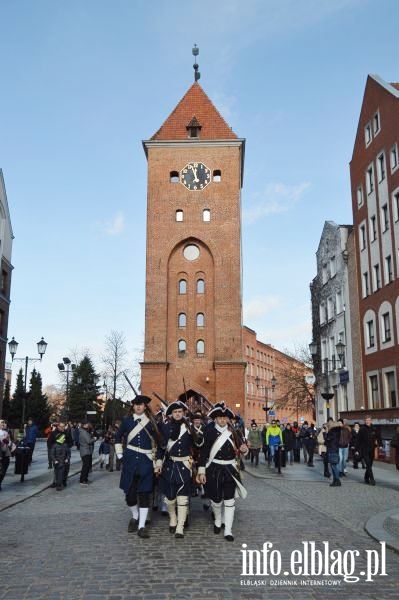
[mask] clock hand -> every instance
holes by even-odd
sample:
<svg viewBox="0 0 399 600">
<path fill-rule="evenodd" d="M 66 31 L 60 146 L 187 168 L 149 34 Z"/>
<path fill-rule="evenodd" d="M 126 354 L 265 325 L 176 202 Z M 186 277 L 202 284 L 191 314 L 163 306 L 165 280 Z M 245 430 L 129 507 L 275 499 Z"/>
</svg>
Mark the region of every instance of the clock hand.
<svg viewBox="0 0 399 600">
<path fill-rule="evenodd" d="M 189 165 L 189 166 L 193 172 L 194 176 L 193 182 L 198 183 L 199 181 L 199 179 L 197 177 L 197 169 L 192 166 L 194 165 Z"/>
</svg>

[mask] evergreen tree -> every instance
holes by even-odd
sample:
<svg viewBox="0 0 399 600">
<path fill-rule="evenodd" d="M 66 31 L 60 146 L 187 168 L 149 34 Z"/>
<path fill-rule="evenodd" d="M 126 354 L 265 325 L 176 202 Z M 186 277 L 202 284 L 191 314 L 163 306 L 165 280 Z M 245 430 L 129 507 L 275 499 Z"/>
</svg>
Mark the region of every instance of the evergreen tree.
<svg viewBox="0 0 399 600">
<path fill-rule="evenodd" d="M 8 419 L 9 426 L 12 428 L 20 428 L 22 423 L 22 419 L 23 405 L 25 394 L 25 389 L 23 373 L 22 367 L 17 376 L 16 387 L 10 405 Z"/>
<path fill-rule="evenodd" d="M 7 379 L 5 382 L 3 398 L 2 414 L 2 418 L 8 422 L 9 420 L 10 409 L 11 395 L 11 388 L 10 381 Z"/>
<path fill-rule="evenodd" d="M 97 384 L 99 377 L 96 373 L 94 367 L 90 358 L 86 354 L 73 372 L 72 380 L 69 389 L 69 398 L 68 417 L 70 421 L 85 422 L 87 419 L 87 411 L 97 411 L 97 415 L 89 415 L 89 420 L 96 423 L 100 418 L 99 411 L 101 403 L 98 401 L 99 391 L 99 387 Z"/>
<path fill-rule="evenodd" d="M 26 418 L 31 417 L 41 432 L 49 421 L 51 413 L 51 408 L 49 405 L 47 397 L 42 391 L 42 381 L 41 374 L 36 371 L 36 369 L 32 370 L 30 382 L 30 388 L 26 404 Z"/>
</svg>

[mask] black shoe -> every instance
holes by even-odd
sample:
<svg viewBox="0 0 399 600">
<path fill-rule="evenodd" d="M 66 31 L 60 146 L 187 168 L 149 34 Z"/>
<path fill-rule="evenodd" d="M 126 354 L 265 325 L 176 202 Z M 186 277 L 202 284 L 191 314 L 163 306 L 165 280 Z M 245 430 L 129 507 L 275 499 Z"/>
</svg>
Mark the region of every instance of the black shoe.
<svg viewBox="0 0 399 600">
<path fill-rule="evenodd" d="M 358 469 L 359 468 L 358 465 L 353 465 L 353 466 L 354 469 Z"/>
<path fill-rule="evenodd" d="M 364 482 L 365 484 L 369 485 L 370 483 L 370 481 L 365 479 Z"/>
<path fill-rule="evenodd" d="M 52 469 L 53 468 L 50 464 L 48 467 L 48 469 Z"/>
<path fill-rule="evenodd" d="M 161 510 L 161 515 L 164 516 L 168 516 L 168 511 L 163 510 L 162 512 Z"/>
<path fill-rule="evenodd" d="M 109 472 L 113 472 L 113 471 L 112 467 L 110 470 L 109 468 Z"/>
<path fill-rule="evenodd" d="M 150 537 L 147 529 L 145 528 L 147 527 L 143 527 L 139 529 L 137 533 L 139 537 L 144 538 L 142 539 L 147 539 Z"/>
<path fill-rule="evenodd" d="M 53 488 L 57 487 L 56 486 L 55 482 L 54 484 L 53 482 L 50 487 Z"/>
<path fill-rule="evenodd" d="M 204 511 L 208 511 L 210 507 L 209 505 L 205 504 L 203 504 L 203 509 Z"/>
<path fill-rule="evenodd" d="M 224 536 L 224 539 L 227 541 L 232 542 L 234 541 L 234 537 L 231 535 L 226 535 L 228 536 Z"/>
<path fill-rule="evenodd" d="M 57 486 L 56 489 L 58 491 L 62 491 L 63 487 L 62 489 L 62 486 Z"/>
<path fill-rule="evenodd" d="M 182 539 L 184 538 L 184 534 L 180 533 L 175 533 L 175 538 L 178 539 Z"/>
<path fill-rule="evenodd" d="M 169 526 L 169 531 L 172 535 L 173 534 L 176 532 L 176 526 Z"/>
<path fill-rule="evenodd" d="M 375 480 L 370 480 L 370 482 L 369 482 L 371 486 L 375 486 L 376 484 Z"/>
<path fill-rule="evenodd" d="M 219 527 L 215 525 L 213 527 L 214 534 L 219 534 L 221 531 L 221 527 Z"/>
<path fill-rule="evenodd" d="M 100 469 L 103 469 L 103 463 L 100 464 Z"/>
<path fill-rule="evenodd" d="M 64 488 L 67 487 L 67 482 L 65 482 L 67 481 L 63 482 L 63 484 L 62 484 Z"/>
<path fill-rule="evenodd" d="M 158 511 L 158 506 L 153 506 L 152 509 L 152 511 Z"/>
<path fill-rule="evenodd" d="M 129 522 L 128 528 L 128 532 L 131 533 L 137 530 L 138 524 L 138 520 L 133 518 L 131 518 Z"/>
</svg>

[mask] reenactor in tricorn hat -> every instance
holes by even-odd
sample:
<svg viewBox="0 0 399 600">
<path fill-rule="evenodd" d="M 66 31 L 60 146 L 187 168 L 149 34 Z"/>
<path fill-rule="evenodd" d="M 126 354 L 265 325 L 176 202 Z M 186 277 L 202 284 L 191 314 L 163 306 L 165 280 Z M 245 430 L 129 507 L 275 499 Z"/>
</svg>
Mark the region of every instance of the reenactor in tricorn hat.
<svg viewBox="0 0 399 600">
<path fill-rule="evenodd" d="M 225 529 L 224 536 L 227 541 L 234 541 L 232 530 L 235 508 L 235 499 L 236 493 L 245 499 L 246 491 L 242 484 L 237 466 L 240 454 L 248 454 L 248 447 L 230 424 L 230 420 L 234 419 L 234 413 L 222 402 L 215 405 L 208 415 L 214 421 L 205 428 L 204 435 L 204 443 L 200 451 L 198 474 L 198 481 L 205 485 L 206 496 L 211 499 L 211 504 L 214 515 L 214 533 L 219 535 L 222 525 L 222 508 L 224 508 Z"/>
<path fill-rule="evenodd" d="M 182 401 L 175 401 L 167 406 L 166 414 L 169 418 L 169 422 L 161 426 L 161 430 L 165 443 L 158 447 L 156 473 L 160 475 L 159 483 L 165 496 L 169 514 L 169 532 L 175 534 L 175 538 L 184 538 L 184 528 L 189 508 L 189 498 L 191 494 L 192 462 L 193 448 L 196 443 L 201 443 L 191 425 L 183 418 L 187 407 Z"/>
<path fill-rule="evenodd" d="M 123 465 L 120 482 L 120 487 L 126 495 L 126 502 L 132 513 L 128 528 L 129 533 L 137 530 L 139 538 L 148 538 L 149 534 L 145 526 L 150 504 L 150 495 L 153 490 L 154 478 L 154 455 L 157 443 L 157 432 L 153 423 L 146 413 L 146 407 L 152 401 L 148 396 L 138 395 L 132 400 L 132 413 L 123 419 L 121 426 L 115 434 L 115 450 L 118 458 L 121 459 L 123 454 Z M 126 445 L 124 451 L 122 443 L 125 439 Z"/>
</svg>

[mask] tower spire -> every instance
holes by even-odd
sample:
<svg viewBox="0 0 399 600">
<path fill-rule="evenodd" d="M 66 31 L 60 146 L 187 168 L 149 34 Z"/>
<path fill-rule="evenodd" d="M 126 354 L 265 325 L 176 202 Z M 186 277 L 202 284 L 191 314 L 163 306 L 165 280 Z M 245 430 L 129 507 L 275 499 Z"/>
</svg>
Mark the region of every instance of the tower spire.
<svg viewBox="0 0 399 600">
<path fill-rule="evenodd" d="M 199 53 L 199 49 L 195 43 L 194 46 L 192 50 L 192 53 L 195 58 L 195 62 L 193 66 L 194 70 L 194 81 L 197 82 L 200 78 L 200 72 L 198 71 L 199 67 L 199 66 L 197 63 L 196 58 Z"/>
</svg>

